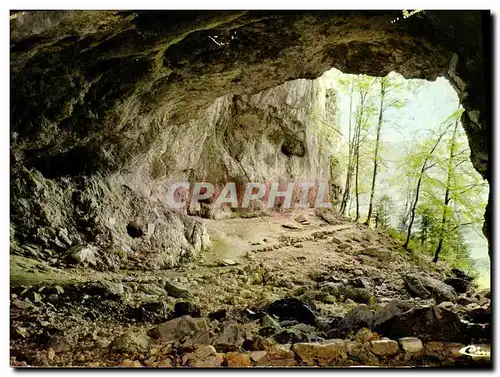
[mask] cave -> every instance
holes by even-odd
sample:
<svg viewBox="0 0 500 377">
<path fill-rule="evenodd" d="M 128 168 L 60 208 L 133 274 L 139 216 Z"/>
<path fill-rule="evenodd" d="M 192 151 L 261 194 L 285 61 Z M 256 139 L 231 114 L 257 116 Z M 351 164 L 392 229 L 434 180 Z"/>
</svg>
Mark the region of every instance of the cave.
<svg viewBox="0 0 500 377">
<path fill-rule="evenodd" d="M 11 366 L 89 366 L 91 361 L 98 366 L 276 366 L 319 365 L 385 365 L 389 357 L 422 344 L 421 359 L 401 358 L 390 362 L 397 366 L 421 363 L 428 365 L 488 364 L 489 359 L 461 359 L 451 345 L 491 341 L 488 313 L 490 297 L 484 292 L 456 295 L 471 283 L 465 274 L 442 267 L 450 284 L 461 284 L 456 292 L 430 272 L 425 278 L 408 273 L 395 289 L 405 289 L 405 297 L 432 300 L 434 312 L 419 307 L 406 311 L 396 302 L 393 317 L 379 318 L 380 312 L 367 314 L 379 301 L 368 289 L 385 289 L 383 275 L 367 283 L 357 268 L 339 264 L 335 269 L 351 276 L 344 281 L 323 270 L 308 274 L 322 294 L 319 308 L 307 294 L 302 275 L 283 277 L 273 259 L 258 264 L 259 271 L 246 270 L 231 249 L 250 247 L 234 240 L 245 233 L 247 243 L 259 251 L 280 250 L 268 241 L 277 224 L 258 225 L 270 235 L 266 241 L 253 237 L 246 224 L 274 219 L 265 206 L 255 202 L 241 211 L 241 198 L 249 182 L 261 182 L 266 190 L 285 190 L 290 180 L 309 185 L 309 191 L 292 188 L 288 193 L 293 200 L 337 201 L 341 196 L 340 161 L 316 153 L 327 141 L 310 130 L 308 117 L 320 110 L 334 117 L 336 109 L 324 104 L 335 102 L 336 93 L 327 91 L 317 80 L 332 67 L 346 74 L 384 77 L 393 71 L 408 79 L 434 80 L 445 77 L 453 87 L 463 108 L 460 120 L 467 136 L 472 166 L 492 185 L 490 146 L 491 122 L 491 16 L 489 11 L 427 10 L 409 11 L 234 11 L 57 10 L 51 11 L 10 11 L 10 216 L 11 291 L 14 350 L 11 354 Z M 25 327 L 22 311 L 26 304 L 48 301 L 56 319 L 66 309 L 80 314 L 93 324 L 100 320 L 132 324 L 137 333 L 114 332 L 114 341 L 104 346 L 112 355 L 96 361 L 83 352 L 78 360 L 70 355 L 75 346 L 70 323 L 51 324 L 43 342 L 35 340 L 36 331 Z M 282 224 L 291 234 L 277 240 L 298 253 L 297 261 L 307 260 L 305 242 L 328 239 L 335 247 L 350 250 L 333 232 L 348 226 L 325 209 L 312 220 L 298 216 L 294 225 Z M 202 284 L 218 286 L 218 273 L 232 279 L 242 278 L 245 286 L 275 284 L 267 307 L 246 306 L 228 288 L 222 301 L 202 303 L 198 297 L 216 295 Z M 365 251 L 347 257 L 375 268 L 390 265 L 386 253 L 367 245 L 384 236 L 355 224 L 355 242 L 366 243 Z M 209 183 L 217 195 L 237 194 L 236 205 L 230 200 L 217 209 L 207 197 L 194 204 L 192 182 Z M 367 359 L 345 357 L 348 330 L 357 331 L 356 342 L 370 345 Z M 149 351 L 155 342 L 179 342 L 166 355 L 132 360 L 123 356 Z M 196 274 L 191 268 L 201 258 L 217 275 L 202 274 L 190 290 L 183 286 Z M 326 307 L 340 300 L 358 303 L 342 319 Z M 483 228 L 491 255 L 492 193 L 491 189 Z M 477 303 L 476 312 L 458 313 L 440 304 L 461 301 L 461 306 Z M 388 338 L 393 325 L 399 338 L 415 337 L 416 342 L 381 339 L 377 329 L 386 329 Z M 312 223 L 316 227 L 303 242 L 293 238 L 293 232 Z M 234 315 L 228 304 L 249 324 L 246 330 L 228 323 Z M 172 193 L 174 202 L 187 204 L 173 211 L 165 203 Z M 77 282 L 61 278 L 66 267 L 78 276 Z M 432 342 L 446 342 L 444 354 L 432 349 Z M 312 338 L 299 326 L 317 326 Z M 260 335 L 249 329 L 256 322 L 264 324 Z M 221 230 L 210 234 L 206 228 L 221 223 Z M 255 253 L 247 252 L 248 263 L 255 263 Z M 297 298 L 286 298 L 285 289 L 295 292 Z M 141 296 L 135 307 L 126 300 Z M 281 214 L 284 200 L 275 204 Z M 36 347 L 23 351 L 31 341 Z"/>
</svg>

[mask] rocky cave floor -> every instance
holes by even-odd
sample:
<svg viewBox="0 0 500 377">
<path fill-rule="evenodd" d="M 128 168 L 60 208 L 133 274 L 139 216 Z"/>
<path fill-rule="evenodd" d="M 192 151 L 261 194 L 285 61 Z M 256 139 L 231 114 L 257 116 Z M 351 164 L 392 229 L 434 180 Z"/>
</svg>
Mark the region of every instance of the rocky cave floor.
<svg viewBox="0 0 500 377">
<path fill-rule="evenodd" d="M 108 367 L 189 367 L 308 366 L 331 367 L 354 366 L 491 366 L 488 359 L 473 359 L 457 352 L 467 344 L 490 344 L 490 292 L 477 290 L 462 271 L 454 270 L 442 263 L 434 264 L 426 256 L 416 256 L 404 250 L 399 242 L 383 233 L 329 212 L 304 211 L 300 214 L 218 220 L 202 219 L 210 233 L 213 246 L 196 259 L 170 270 L 131 270 L 97 271 L 87 266 L 54 268 L 37 261 L 16 256 L 11 256 L 11 365 L 15 367 L 37 366 Z"/>
</svg>

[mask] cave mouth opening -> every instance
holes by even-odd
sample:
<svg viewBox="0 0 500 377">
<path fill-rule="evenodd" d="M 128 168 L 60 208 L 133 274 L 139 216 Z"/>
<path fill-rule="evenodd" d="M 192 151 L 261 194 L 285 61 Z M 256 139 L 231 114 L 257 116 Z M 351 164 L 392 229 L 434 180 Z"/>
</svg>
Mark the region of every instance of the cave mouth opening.
<svg viewBox="0 0 500 377">
<path fill-rule="evenodd" d="M 447 260 L 450 264 L 476 274 L 479 287 L 490 287 L 488 243 L 482 232 L 485 209 L 488 202 L 489 184 L 472 165 L 468 138 L 461 121 L 463 110 L 456 92 L 446 77 L 439 77 L 434 81 L 419 79 L 407 79 L 394 71 L 383 77 L 347 74 L 333 68 L 321 76 L 326 88 L 325 111 L 331 106 L 335 115 L 329 134 L 336 134 L 335 143 L 341 146 L 329 149 L 339 156 L 335 159 L 341 194 L 335 205 L 340 212 L 360 222 L 383 228 L 393 236 L 404 241 L 409 231 L 409 246 Z"/>
</svg>

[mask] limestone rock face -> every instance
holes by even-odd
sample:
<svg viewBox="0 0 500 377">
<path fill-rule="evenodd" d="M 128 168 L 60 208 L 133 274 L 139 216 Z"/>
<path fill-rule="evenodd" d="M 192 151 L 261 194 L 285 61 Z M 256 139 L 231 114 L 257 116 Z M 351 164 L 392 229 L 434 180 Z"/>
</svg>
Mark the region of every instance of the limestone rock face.
<svg viewBox="0 0 500 377">
<path fill-rule="evenodd" d="M 335 101 L 331 97 L 328 103 L 324 79 L 315 80 L 296 80 L 254 95 L 237 96 L 229 95 L 217 99 L 214 104 L 188 122 L 176 125 L 173 130 L 167 126 L 159 136 L 152 140 L 148 151 L 135 158 L 124 171 L 105 174 L 97 173 L 90 176 L 52 177 L 42 170 L 28 169 L 19 162 L 15 165 L 17 174 L 14 180 L 13 218 L 18 239 L 30 238 L 33 244 L 65 251 L 69 244 L 87 242 L 105 249 L 103 259 L 116 252 L 127 255 L 131 254 L 146 268 L 170 267 L 210 246 L 210 241 L 204 225 L 186 214 L 217 217 L 217 209 L 205 214 L 199 207 L 188 205 L 176 212 L 167 206 L 166 199 L 171 184 L 178 181 L 192 182 L 196 181 L 213 183 L 218 193 L 227 182 L 236 182 L 241 204 L 245 182 L 264 182 L 268 188 L 274 183 L 285 185 L 290 182 L 324 182 L 330 198 L 334 200 L 339 192 L 339 171 L 331 163 L 335 139 L 325 140 L 325 121 L 331 127 L 335 125 Z M 60 239 L 60 229 L 65 229 L 69 236 Z M 311 191 L 310 204 L 314 203 L 314 191 Z"/>
</svg>

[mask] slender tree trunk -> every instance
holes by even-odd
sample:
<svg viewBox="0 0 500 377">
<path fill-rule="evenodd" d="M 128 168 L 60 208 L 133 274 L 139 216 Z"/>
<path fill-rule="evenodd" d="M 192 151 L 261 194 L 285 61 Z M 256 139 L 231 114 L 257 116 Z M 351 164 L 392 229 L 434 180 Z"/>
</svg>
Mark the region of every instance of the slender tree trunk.
<svg viewBox="0 0 500 377">
<path fill-rule="evenodd" d="M 412 205 L 410 213 L 410 219 L 408 227 L 406 240 L 403 246 L 407 250 L 408 246 L 410 239 L 412 226 L 415 218 L 415 213 L 419 198 L 420 186 L 421 186 L 422 176 L 425 170 L 426 162 L 427 164 L 427 159 L 425 159 L 424 163 L 421 170 L 416 189 L 416 192 L 415 199 Z"/>
<path fill-rule="evenodd" d="M 369 226 L 373 208 L 373 201 L 375 190 L 377 172 L 378 162 L 378 156 L 380 137 L 381 130 L 383 122 L 383 104 L 385 93 L 385 79 L 381 77 L 380 82 L 380 105 L 376 136 L 376 140 L 374 156 L 374 162 L 372 180 L 371 190 L 370 197 L 369 206 L 367 218 L 364 224 Z"/>
<path fill-rule="evenodd" d="M 355 187 L 356 207 L 356 216 L 355 221 L 359 221 L 358 220 L 360 216 L 359 207 L 359 142 L 358 140 L 358 145 L 356 149 L 356 172 Z"/>
<path fill-rule="evenodd" d="M 405 204 L 403 215 L 400 226 L 400 231 L 402 232 L 406 230 L 407 228 L 407 224 L 409 216 L 410 203 L 412 195 L 411 182 L 411 178 L 409 178 L 408 181 L 408 187 L 406 195 Z"/>
<path fill-rule="evenodd" d="M 356 214 L 355 221 L 358 221 L 360 216 L 359 205 L 359 161 L 360 141 L 361 131 L 364 109 L 365 100 L 366 92 L 360 92 L 360 100 L 358 112 L 356 121 L 355 136 L 355 148 L 354 152 L 355 156 L 355 188 L 356 210 Z"/>
<path fill-rule="evenodd" d="M 437 263 L 439 259 L 439 255 L 442 250 L 444 239 L 448 208 L 450 201 L 451 180 L 453 172 L 453 160 L 455 149 L 456 139 L 456 135 L 458 127 L 458 120 L 456 120 L 454 128 L 450 148 L 446 185 L 444 200 L 444 205 L 441 224 L 440 235 L 439 241 L 434 255 L 433 262 Z"/>
<path fill-rule="evenodd" d="M 442 138 L 448 129 L 449 127 L 438 137 L 436 142 L 430 152 L 425 158 L 421 168 L 419 178 L 417 184 L 416 190 L 415 199 L 412 205 L 410 215 L 410 220 L 407 232 L 406 240 L 403 246 L 407 250 L 410 239 L 412 226 L 414 222 L 417 204 L 418 204 L 420 189 L 423 176 L 425 172 L 428 168 L 427 164 L 430 158 L 435 150 L 439 144 Z"/>
<path fill-rule="evenodd" d="M 354 86 L 354 78 L 353 76 L 351 83 L 350 99 L 349 110 L 349 134 L 348 138 L 349 144 L 349 150 L 348 165 L 346 179 L 340 211 L 344 216 L 345 214 L 350 195 L 350 185 L 352 177 L 353 163 L 353 150 L 352 129 L 352 109 Z"/>
</svg>

